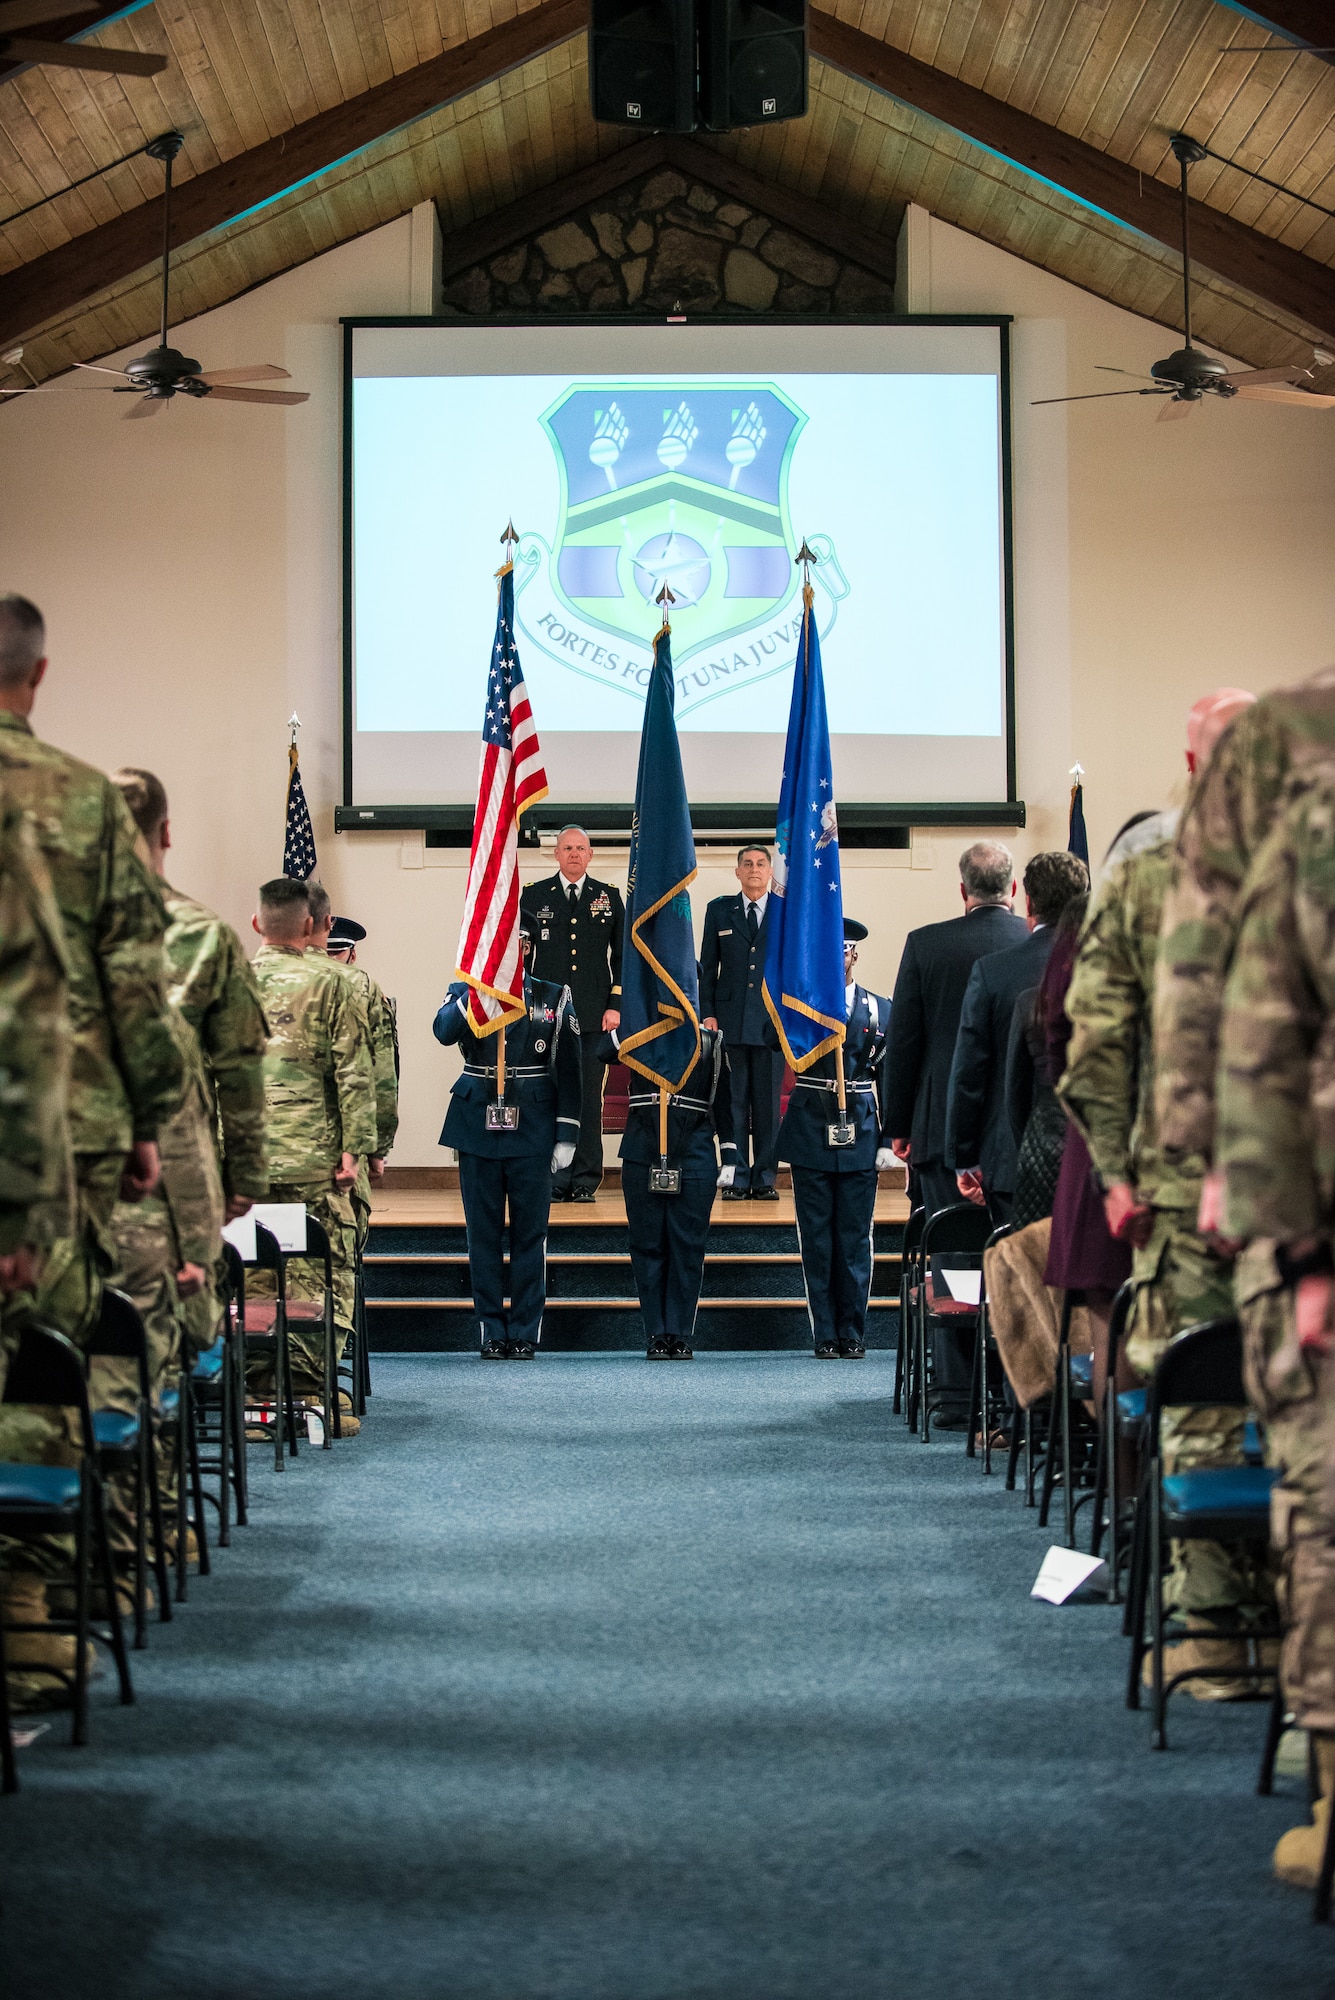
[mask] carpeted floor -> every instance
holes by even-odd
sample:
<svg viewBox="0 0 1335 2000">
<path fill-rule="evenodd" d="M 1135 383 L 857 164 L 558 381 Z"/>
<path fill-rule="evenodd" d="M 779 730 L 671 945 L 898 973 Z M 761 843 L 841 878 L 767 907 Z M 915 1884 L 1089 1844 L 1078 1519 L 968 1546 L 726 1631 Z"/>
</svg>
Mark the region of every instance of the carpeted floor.
<svg viewBox="0 0 1335 2000">
<path fill-rule="evenodd" d="M 893 1356 L 831 1367 L 786 1355 L 718 1355 L 673 1368 L 608 1354 L 492 1368 L 463 1357 L 381 1358 L 364 1435 L 277 1478 L 254 1452 L 254 1524 L 137 1664 L 139 1706 L 122 1711 L 100 1682 L 91 1749 L 71 1751 L 63 1719 L 21 1758 L 22 1795 L 0 1802 L 0 1991 L 7 2000 L 306 2000 L 1128 2000 L 1317 2000 L 1335 1993 L 1335 1934 L 1313 1929 L 1306 1900 L 1269 1882 L 1268 1849 L 1297 1813 L 1295 1798 L 1252 1795 L 1264 1710 L 1176 1703 L 1172 1751 L 1152 1754 L 1145 1717 L 1124 1710 L 1115 1612 L 1038 1606 L 1027 1595 L 1047 1541 L 1016 1497 L 981 1479 L 953 1437 L 924 1450 L 889 1413 Z"/>
</svg>

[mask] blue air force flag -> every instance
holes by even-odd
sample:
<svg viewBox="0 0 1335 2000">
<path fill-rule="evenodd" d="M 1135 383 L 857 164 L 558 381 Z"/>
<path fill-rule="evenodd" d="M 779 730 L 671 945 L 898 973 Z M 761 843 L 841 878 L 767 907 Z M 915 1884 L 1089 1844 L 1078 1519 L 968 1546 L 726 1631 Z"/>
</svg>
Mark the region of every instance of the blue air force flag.
<svg viewBox="0 0 1335 2000">
<path fill-rule="evenodd" d="M 666 622 L 654 642 L 654 661 L 642 730 L 630 851 L 619 1035 L 619 1058 L 635 1072 L 674 1093 L 680 1090 L 699 1060 L 698 980 L 689 886 L 696 874 L 696 860 L 674 712 L 674 686 L 669 627 Z"/>
<path fill-rule="evenodd" d="M 804 613 L 795 668 L 776 833 L 777 855 L 772 886 L 775 900 L 770 913 L 764 999 L 789 1065 L 799 1073 L 844 1040 L 846 1027 L 842 893 L 831 754 L 817 629 L 810 585 L 804 588 Z"/>
</svg>

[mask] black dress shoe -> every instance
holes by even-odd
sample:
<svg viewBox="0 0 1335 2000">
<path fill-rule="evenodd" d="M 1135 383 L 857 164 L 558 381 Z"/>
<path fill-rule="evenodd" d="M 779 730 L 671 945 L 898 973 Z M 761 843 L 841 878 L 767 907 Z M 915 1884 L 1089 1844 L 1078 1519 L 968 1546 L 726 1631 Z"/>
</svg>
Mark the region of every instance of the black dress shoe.
<svg viewBox="0 0 1335 2000">
<path fill-rule="evenodd" d="M 520 1340 L 507 1342 L 507 1358 L 524 1360 L 535 1358 L 536 1348 L 534 1343 Z"/>
<path fill-rule="evenodd" d="M 846 1359 L 861 1360 L 866 1358 L 866 1348 L 862 1342 L 854 1340 L 840 1342 L 840 1357 Z"/>
<path fill-rule="evenodd" d="M 484 1360 L 502 1360 L 508 1357 L 508 1347 L 504 1341 L 487 1340 L 482 1343 L 480 1350 L 480 1358 Z"/>
<path fill-rule="evenodd" d="M 580 1188 L 572 1191 L 570 1198 L 573 1202 L 592 1203 L 596 1201 L 597 1193 L 596 1189 Z"/>
<path fill-rule="evenodd" d="M 823 1342 L 815 1346 L 814 1357 L 820 1359 L 836 1359 L 841 1358 L 838 1344 L 834 1342 Z"/>
<path fill-rule="evenodd" d="M 665 1338 L 652 1341 L 647 1348 L 646 1359 L 650 1361 L 670 1360 L 672 1351 L 669 1343 Z"/>
<path fill-rule="evenodd" d="M 674 1340 L 671 1344 L 670 1355 L 673 1360 L 694 1359 L 693 1347 L 684 1340 Z"/>
<path fill-rule="evenodd" d="M 751 1191 L 752 1200 L 777 1202 L 780 1198 L 778 1188 L 771 1186 L 764 1186 Z"/>
<path fill-rule="evenodd" d="M 723 1190 L 724 1199 L 736 1201 L 747 1200 L 751 1198 L 749 1189 L 731 1186 Z"/>
</svg>

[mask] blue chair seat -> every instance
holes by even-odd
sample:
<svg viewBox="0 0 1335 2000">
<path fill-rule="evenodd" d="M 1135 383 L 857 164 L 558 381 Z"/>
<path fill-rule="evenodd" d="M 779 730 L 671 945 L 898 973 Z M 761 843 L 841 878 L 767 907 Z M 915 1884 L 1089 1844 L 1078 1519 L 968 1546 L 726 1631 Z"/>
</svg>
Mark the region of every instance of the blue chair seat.
<svg viewBox="0 0 1335 2000">
<path fill-rule="evenodd" d="M 1278 1476 L 1277 1471 L 1261 1466 L 1244 1465 L 1203 1468 L 1165 1476 L 1162 1482 L 1164 1500 L 1163 1521 L 1170 1530 L 1174 1523 L 1186 1524 L 1206 1517 L 1230 1516 L 1262 1526 L 1268 1521 L 1270 1490 Z"/>
<path fill-rule="evenodd" d="M 1078 1396 L 1087 1398 L 1093 1395 L 1093 1356 L 1091 1352 L 1072 1352 L 1069 1357 L 1069 1373 L 1072 1392 Z"/>
<path fill-rule="evenodd" d="M 200 1353 L 192 1371 L 192 1379 L 197 1382 L 206 1383 L 216 1380 L 221 1374 L 224 1363 L 226 1347 L 225 1339 L 220 1336 L 211 1347 Z"/>
<path fill-rule="evenodd" d="M 1144 1422 L 1148 1407 L 1148 1393 L 1145 1387 L 1117 1393 L 1116 1408 L 1118 1421 L 1131 1426 Z"/>
<path fill-rule="evenodd" d="M 68 1508 L 78 1505 L 81 1478 L 77 1468 L 0 1462 L 0 1511 L 11 1508 L 18 1509 Z"/>
<path fill-rule="evenodd" d="M 1260 1426 L 1255 1418 L 1249 1416 L 1245 1422 L 1242 1448 L 1244 1457 L 1248 1464 L 1259 1465 L 1264 1462 L 1264 1446 Z"/>
<path fill-rule="evenodd" d="M 179 1389 L 175 1385 L 162 1388 L 159 1398 L 159 1410 L 161 1418 L 167 1421 L 174 1421 L 179 1414 L 180 1398 Z"/>
<path fill-rule="evenodd" d="M 104 1409 L 93 1412 L 93 1432 L 95 1444 L 101 1449 L 118 1450 L 129 1450 L 137 1443 L 139 1434 L 139 1421 L 137 1415 L 110 1409 Z"/>
</svg>

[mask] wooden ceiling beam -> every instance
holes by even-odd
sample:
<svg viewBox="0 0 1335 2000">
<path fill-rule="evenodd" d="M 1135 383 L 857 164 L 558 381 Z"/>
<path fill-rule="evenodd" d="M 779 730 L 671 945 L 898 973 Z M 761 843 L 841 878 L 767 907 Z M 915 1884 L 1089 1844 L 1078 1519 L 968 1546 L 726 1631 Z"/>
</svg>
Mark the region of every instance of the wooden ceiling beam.
<svg viewBox="0 0 1335 2000">
<path fill-rule="evenodd" d="M 117 4 L 100 5 L 95 8 L 44 22 L 32 31 L 39 39 L 53 41 L 76 40 L 84 38 L 100 26 L 140 11 L 150 0 L 135 0 L 135 4 L 127 5 L 124 0 L 117 0 Z M 0 82 L 22 75 L 36 65 L 30 60 L 0 60 Z"/>
<path fill-rule="evenodd" d="M 1259 28 L 1276 32 L 1329 63 L 1335 63 L 1335 18 L 1328 0 L 1264 0 L 1260 8 L 1242 4 L 1242 0 L 1223 0 L 1223 4 L 1255 23 Z"/>
<path fill-rule="evenodd" d="M 963 136 L 1148 237 L 1177 250 L 1181 242 L 1178 192 L 1172 187 L 962 81 L 847 25 L 831 14 L 813 7 L 810 14 L 810 50 L 822 61 L 954 129 Z M 1335 271 L 1193 199 L 1190 214 L 1193 260 L 1327 335 L 1335 335 Z"/>
<path fill-rule="evenodd" d="M 672 167 L 833 251 L 838 255 L 893 283 L 897 272 L 897 245 L 895 237 L 874 233 L 806 195 L 787 190 L 700 141 L 677 134 L 649 135 L 444 236 L 442 246 L 442 278 L 447 282 L 625 186 L 629 182 L 661 166 Z"/>
<path fill-rule="evenodd" d="M 172 247 L 178 248 L 315 178 L 390 133 L 490 83 L 584 30 L 587 24 L 587 0 L 543 0 L 540 5 L 322 113 L 216 167 L 175 184 L 172 205 Z M 152 262 L 161 252 L 164 204 L 158 197 L 78 236 L 0 277 L 0 341 L 10 340 L 75 307 Z"/>
</svg>

